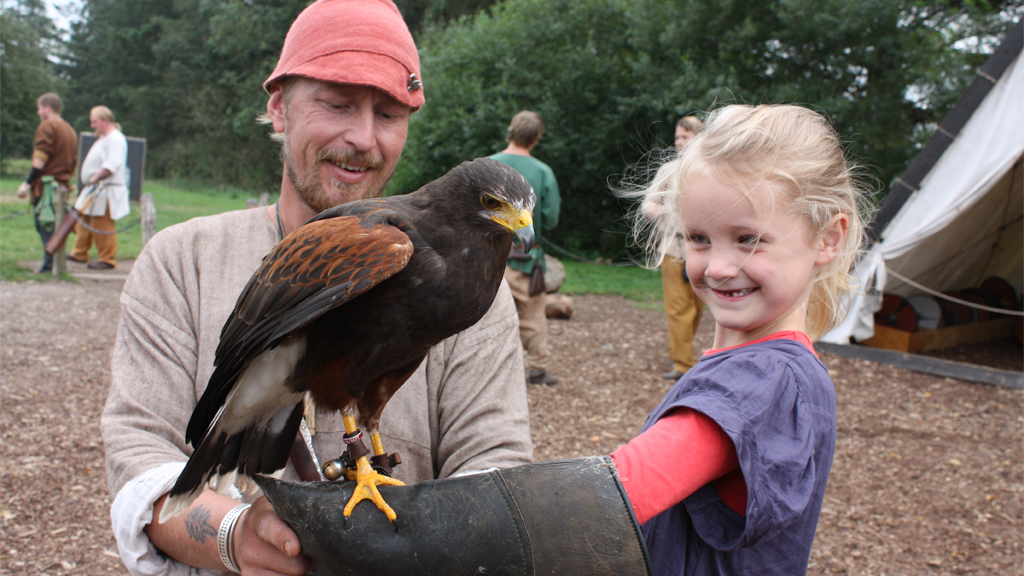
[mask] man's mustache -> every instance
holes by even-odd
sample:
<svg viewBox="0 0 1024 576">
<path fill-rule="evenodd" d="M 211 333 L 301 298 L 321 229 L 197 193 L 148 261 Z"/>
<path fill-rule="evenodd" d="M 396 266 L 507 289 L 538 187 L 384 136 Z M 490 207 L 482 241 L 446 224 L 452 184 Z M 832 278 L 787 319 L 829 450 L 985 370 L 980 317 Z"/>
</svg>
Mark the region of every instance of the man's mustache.
<svg viewBox="0 0 1024 576">
<path fill-rule="evenodd" d="M 370 153 L 347 149 L 345 150 L 321 150 L 314 159 L 314 165 L 319 162 L 324 161 L 329 161 L 336 164 L 363 167 L 373 169 L 379 169 L 383 166 L 384 162 L 383 158 Z"/>
</svg>

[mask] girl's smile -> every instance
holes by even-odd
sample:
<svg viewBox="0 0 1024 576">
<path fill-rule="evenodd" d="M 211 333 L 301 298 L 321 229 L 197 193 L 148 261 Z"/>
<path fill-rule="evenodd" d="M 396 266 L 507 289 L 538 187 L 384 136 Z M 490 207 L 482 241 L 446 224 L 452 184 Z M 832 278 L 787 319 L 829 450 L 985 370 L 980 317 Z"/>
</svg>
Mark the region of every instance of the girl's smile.
<svg viewBox="0 0 1024 576">
<path fill-rule="evenodd" d="M 757 288 L 747 288 L 749 289 L 735 290 L 731 291 L 715 290 L 716 295 L 726 299 L 739 299 L 748 295 L 754 292 Z"/>
</svg>

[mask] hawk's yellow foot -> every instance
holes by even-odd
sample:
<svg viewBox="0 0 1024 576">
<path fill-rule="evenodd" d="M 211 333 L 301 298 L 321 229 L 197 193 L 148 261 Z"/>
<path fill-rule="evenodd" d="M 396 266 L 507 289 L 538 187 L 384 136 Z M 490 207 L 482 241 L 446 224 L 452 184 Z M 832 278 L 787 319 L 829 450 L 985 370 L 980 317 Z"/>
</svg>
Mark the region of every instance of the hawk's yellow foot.
<svg viewBox="0 0 1024 576">
<path fill-rule="evenodd" d="M 367 457 L 362 455 L 356 462 L 355 480 L 357 485 L 352 496 L 342 512 L 346 517 L 350 517 L 355 505 L 363 500 L 371 500 L 392 522 L 397 516 L 390 506 L 384 501 L 377 488 L 378 485 L 390 485 L 401 486 L 405 484 L 399 480 L 380 474 L 374 471 Z"/>
</svg>

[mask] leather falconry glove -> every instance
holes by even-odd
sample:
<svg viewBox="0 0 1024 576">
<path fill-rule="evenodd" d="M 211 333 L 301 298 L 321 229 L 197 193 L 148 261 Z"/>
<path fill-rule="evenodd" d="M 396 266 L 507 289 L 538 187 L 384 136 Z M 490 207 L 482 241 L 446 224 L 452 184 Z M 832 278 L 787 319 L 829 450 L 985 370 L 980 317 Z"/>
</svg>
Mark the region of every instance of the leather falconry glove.
<svg viewBox="0 0 1024 576">
<path fill-rule="evenodd" d="M 494 575 L 585 574 L 592 576 L 642 576 L 650 573 L 645 545 L 633 512 L 609 457 L 590 457 L 528 465 L 472 475 L 422 482 L 412 486 L 380 486 L 380 492 L 398 515 L 393 524 L 372 506 L 360 505 L 347 520 L 341 513 L 352 494 L 353 482 L 286 483 L 263 475 L 255 478 L 278 514 L 297 532 L 304 553 L 312 559 L 317 576 L 361 574 L 389 575 Z"/>
</svg>

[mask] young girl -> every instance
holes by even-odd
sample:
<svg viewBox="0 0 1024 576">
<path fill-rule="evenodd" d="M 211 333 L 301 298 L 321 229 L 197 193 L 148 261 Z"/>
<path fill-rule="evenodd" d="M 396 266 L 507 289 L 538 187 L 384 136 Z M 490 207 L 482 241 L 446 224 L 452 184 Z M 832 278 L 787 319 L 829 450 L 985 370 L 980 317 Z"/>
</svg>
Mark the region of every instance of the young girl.
<svg viewBox="0 0 1024 576">
<path fill-rule="evenodd" d="M 850 285 L 849 269 L 862 243 L 863 225 L 858 211 L 864 195 L 854 183 L 836 135 L 824 118 L 802 107 L 784 106 L 727 106 L 711 114 L 703 131 L 668 169 L 660 171 L 645 196 L 672 208 L 650 236 L 650 247 L 671 246 L 674 237 L 683 238 L 687 275 L 716 322 L 714 345 L 672 389 L 650 415 L 641 434 L 611 455 L 647 542 L 654 574 L 805 574 L 834 451 L 836 428 L 834 389 L 827 370 L 815 353 L 811 343 L 837 322 L 838 304 Z M 650 221 L 637 224 L 649 231 Z"/>
</svg>

